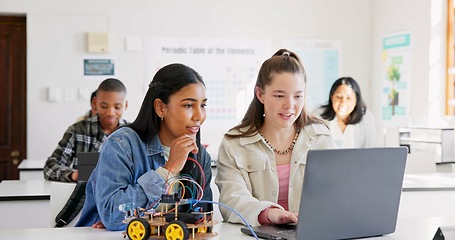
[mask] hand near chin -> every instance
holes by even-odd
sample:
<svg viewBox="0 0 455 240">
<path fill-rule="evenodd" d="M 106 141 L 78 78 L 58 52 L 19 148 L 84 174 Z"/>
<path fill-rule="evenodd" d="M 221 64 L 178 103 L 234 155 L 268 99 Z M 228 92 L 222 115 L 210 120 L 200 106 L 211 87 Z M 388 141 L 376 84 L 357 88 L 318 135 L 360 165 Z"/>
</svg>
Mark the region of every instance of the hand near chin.
<svg viewBox="0 0 455 240">
<path fill-rule="evenodd" d="M 277 208 L 272 208 L 268 210 L 267 216 L 270 222 L 275 225 L 280 224 L 292 224 L 297 223 L 298 219 L 298 218 L 297 214 Z"/>
<path fill-rule="evenodd" d="M 170 152 L 168 161 L 164 167 L 174 175 L 182 170 L 182 169 L 185 164 L 187 157 L 189 153 L 197 154 L 199 149 L 198 149 L 196 141 L 192 136 L 186 134 L 179 137 L 173 141 L 170 147 Z"/>
</svg>

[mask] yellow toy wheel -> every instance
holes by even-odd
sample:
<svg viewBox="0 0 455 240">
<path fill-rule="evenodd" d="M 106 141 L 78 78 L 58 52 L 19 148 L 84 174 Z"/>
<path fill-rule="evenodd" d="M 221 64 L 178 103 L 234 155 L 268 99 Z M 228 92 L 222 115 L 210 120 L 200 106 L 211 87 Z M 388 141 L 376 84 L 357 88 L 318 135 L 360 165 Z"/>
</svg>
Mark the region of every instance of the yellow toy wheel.
<svg viewBox="0 0 455 240">
<path fill-rule="evenodd" d="M 197 232 L 200 233 L 211 233 L 212 231 L 212 226 L 203 226 L 205 227 L 201 227 L 197 228 Z"/>
<path fill-rule="evenodd" d="M 151 233 L 151 230 L 150 225 L 146 219 L 141 218 L 137 218 L 132 220 L 128 223 L 127 230 L 127 235 L 129 239 L 134 240 L 145 240 L 149 238 Z"/>
<path fill-rule="evenodd" d="M 165 232 L 165 236 L 166 240 L 187 240 L 189 236 L 189 233 L 185 223 L 179 220 L 177 220 L 170 222 L 166 227 Z"/>
</svg>

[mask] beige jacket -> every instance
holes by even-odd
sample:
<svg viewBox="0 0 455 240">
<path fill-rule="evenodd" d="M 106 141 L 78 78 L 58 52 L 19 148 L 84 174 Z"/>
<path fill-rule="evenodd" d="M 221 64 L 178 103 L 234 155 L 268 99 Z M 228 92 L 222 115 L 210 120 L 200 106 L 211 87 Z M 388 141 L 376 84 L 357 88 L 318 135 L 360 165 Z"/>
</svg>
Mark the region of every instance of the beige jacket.
<svg viewBox="0 0 455 240">
<path fill-rule="evenodd" d="M 283 208 L 277 204 L 278 198 L 279 184 L 274 152 L 264 141 L 259 134 L 250 137 L 236 138 L 231 139 L 224 137 L 221 143 L 219 150 L 217 164 L 217 172 L 215 181 L 220 191 L 220 203 L 226 205 L 239 213 L 251 226 L 259 226 L 258 217 L 259 213 L 269 207 L 274 206 Z M 315 124 L 304 127 L 301 131 L 295 145 L 291 159 L 289 182 L 289 193 L 288 197 L 289 211 L 298 213 L 307 153 L 308 149 L 320 149 L 335 148 L 335 143 L 328 128 L 321 124 Z M 232 211 L 224 207 L 220 207 L 220 211 L 225 221 L 236 223 L 244 223 L 240 217 Z M 232 131 L 229 133 L 237 133 Z"/>
</svg>

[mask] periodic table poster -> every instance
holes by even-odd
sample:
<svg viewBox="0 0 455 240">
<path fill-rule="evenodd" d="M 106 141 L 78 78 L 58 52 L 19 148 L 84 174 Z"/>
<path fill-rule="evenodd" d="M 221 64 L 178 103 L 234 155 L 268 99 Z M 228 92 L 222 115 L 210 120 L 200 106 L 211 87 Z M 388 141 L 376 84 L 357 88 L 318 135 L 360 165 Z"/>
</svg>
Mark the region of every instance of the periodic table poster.
<svg viewBox="0 0 455 240">
<path fill-rule="evenodd" d="M 201 129 L 202 143 L 208 144 L 208 150 L 212 157 L 216 159 L 219 146 L 225 132 L 239 123 L 247 109 L 253 97 L 254 87 L 259 69 L 262 63 L 273 54 L 271 50 L 271 44 L 269 40 L 257 39 L 209 39 L 187 38 L 146 38 L 144 42 L 145 60 L 148 71 L 147 78 L 144 83 L 144 90 L 148 89 L 148 85 L 156 72 L 162 67 L 171 63 L 181 63 L 189 66 L 196 70 L 203 78 L 206 84 L 207 104 L 207 118 Z"/>
<path fill-rule="evenodd" d="M 290 50 L 294 52 L 299 56 L 306 71 L 307 77 L 306 104 L 307 110 L 311 111 L 316 108 L 327 103 L 331 86 L 340 76 L 341 62 L 340 64 L 341 54 L 341 40 L 335 40 L 289 39 L 283 41 L 283 45 Z"/>
</svg>

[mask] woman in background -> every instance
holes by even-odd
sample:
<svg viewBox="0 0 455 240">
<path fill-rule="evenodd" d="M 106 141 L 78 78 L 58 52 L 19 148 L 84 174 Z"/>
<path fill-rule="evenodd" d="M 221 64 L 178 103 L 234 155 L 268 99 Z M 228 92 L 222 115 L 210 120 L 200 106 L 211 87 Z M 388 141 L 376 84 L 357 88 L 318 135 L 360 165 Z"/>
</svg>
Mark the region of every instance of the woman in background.
<svg viewBox="0 0 455 240">
<path fill-rule="evenodd" d="M 319 115 L 324 119 L 328 121 L 330 129 L 336 141 L 338 147 L 343 148 L 358 148 L 373 147 L 375 140 L 375 122 L 374 117 L 371 112 L 369 112 L 362 98 L 360 87 L 356 81 L 350 77 L 342 77 L 334 82 L 330 90 L 329 99 L 327 104 L 314 111 L 315 114 Z"/>
<path fill-rule="evenodd" d="M 328 128 L 323 120 L 316 117 L 307 112 L 305 105 L 306 73 L 296 54 L 285 49 L 281 49 L 261 65 L 254 91 L 254 97 L 240 124 L 231 129 L 224 137 L 221 143 L 218 154 L 216 183 L 220 190 L 220 203 L 225 204 L 239 213 L 253 226 L 275 224 L 296 223 L 299 210 L 307 152 L 311 149 L 335 148 L 335 144 Z M 243 223 L 242 219 L 229 209 L 219 208 L 225 221 L 236 223 Z"/>
</svg>

